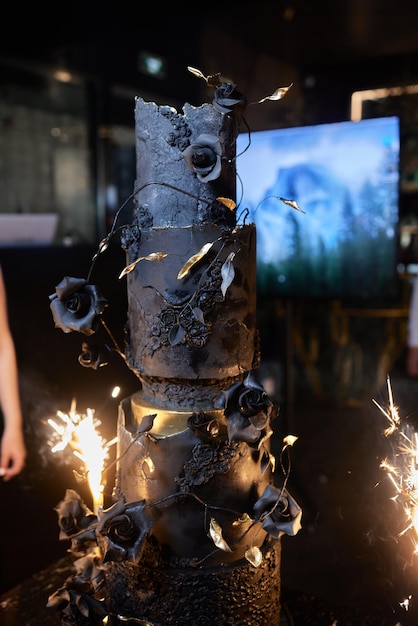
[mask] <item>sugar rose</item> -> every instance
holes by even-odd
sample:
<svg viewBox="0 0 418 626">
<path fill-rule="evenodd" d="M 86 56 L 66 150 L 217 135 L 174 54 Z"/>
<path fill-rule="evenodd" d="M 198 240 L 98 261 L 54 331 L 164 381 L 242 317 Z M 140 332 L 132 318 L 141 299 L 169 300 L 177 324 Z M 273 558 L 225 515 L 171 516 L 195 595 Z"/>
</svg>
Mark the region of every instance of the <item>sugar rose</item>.
<svg viewBox="0 0 418 626">
<path fill-rule="evenodd" d="M 71 489 L 67 489 L 65 495 L 64 499 L 59 502 L 55 509 L 58 515 L 58 522 L 60 530 L 60 540 L 70 538 L 75 535 L 88 528 L 96 521 L 96 517 L 92 512 L 85 504 L 78 493 Z"/>
<path fill-rule="evenodd" d="M 264 529 L 272 536 L 277 538 L 284 534 L 291 536 L 297 535 L 301 527 L 302 510 L 286 489 L 279 489 L 272 485 L 268 485 L 261 497 L 254 506 L 255 519 L 261 521 Z"/>
<path fill-rule="evenodd" d="M 203 134 L 197 138 L 196 143 L 189 145 L 182 153 L 185 159 L 187 165 L 191 171 L 195 173 L 198 179 L 203 183 L 215 180 L 220 176 L 221 170 L 221 156 L 222 152 L 219 140 L 215 135 Z"/>
<path fill-rule="evenodd" d="M 244 441 L 250 444 L 258 442 L 262 437 L 268 433 L 270 419 L 273 415 L 273 404 L 262 386 L 258 383 L 250 372 L 246 377 L 243 382 L 237 382 L 228 389 L 223 392 L 223 396 L 218 399 L 217 406 L 219 408 L 223 407 L 225 415 L 227 419 L 228 435 L 231 441 Z"/>
<path fill-rule="evenodd" d="M 103 345 L 90 345 L 86 342 L 82 342 L 82 352 L 78 358 L 79 363 L 84 367 L 91 368 L 95 370 L 108 364 L 109 356 L 111 351 L 110 347 L 105 344 Z"/>
<path fill-rule="evenodd" d="M 96 286 L 88 283 L 85 279 L 69 277 L 65 277 L 56 287 L 55 293 L 49 296 L 50 302 L 50 307 L 56 327 L 60 328 L 66 333 L 74 331 L 80 332 L 87 335 L 93 334 L 97 329 L 99 318 L 103 313 L 107 305 L 107 301 L 101 294 Z"/>
<path fill-rule="evenodd" d="M 122 561 L 126 559 L 135 562 L 139 562 L 143 549 L 143 545 L 153 524 L 151 518 L 147 515 L 145 501 L 139 501 L 135 503 L 125 504 L 122 500 L 117 502 L 107 510 L 99 512 L 99 522 L 96 531 L 97 540 L 103 554 L 103 562 L 114 561 Z"/>
<path fill-rule="evenodd" d="M 236 85 L 228 82 L 223 82 L 216 88 L 213 103 L 214 108 L 223 113 L 232 113 L 237 116 L 241 116 L 245 112 L 247 105 L 246 97 L 236 89 Z"/>
</svg>

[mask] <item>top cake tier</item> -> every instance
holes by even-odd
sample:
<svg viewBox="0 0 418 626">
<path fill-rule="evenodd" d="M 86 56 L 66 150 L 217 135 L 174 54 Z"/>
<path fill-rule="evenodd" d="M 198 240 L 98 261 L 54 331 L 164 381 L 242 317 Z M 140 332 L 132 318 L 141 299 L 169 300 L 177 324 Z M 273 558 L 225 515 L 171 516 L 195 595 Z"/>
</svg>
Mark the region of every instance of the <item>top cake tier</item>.
<svg viewBox="0 0 418 626">
<path fill-rule="evenodd" d="M 235 151 L 237 131 L 237 119 L 233 116 L 220 112 L 211 104 L 194 107 L 186 103 L 183 108 L 184 114 L 180 114 L 171 106 L 161 106 L 138 97 L 136 101 L 135 114 L 137 168 L 135 186 L 135 196 L 136 210 L 143 224 L 151 227 L 190 226 L 208 222 L 235 227 L 235 212 L 218 198 L 235 201 L 236 187 Z"/>
</svg>

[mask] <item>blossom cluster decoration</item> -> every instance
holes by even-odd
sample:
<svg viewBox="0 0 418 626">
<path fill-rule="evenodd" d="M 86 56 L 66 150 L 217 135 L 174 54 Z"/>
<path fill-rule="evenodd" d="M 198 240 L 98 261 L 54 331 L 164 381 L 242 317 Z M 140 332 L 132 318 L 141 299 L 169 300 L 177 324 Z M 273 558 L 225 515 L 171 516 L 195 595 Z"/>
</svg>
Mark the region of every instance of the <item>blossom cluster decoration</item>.
<svg viewBox="0 0 418 626">
<path fill-rule="evenodd" d="M 127 560 L 135 563 L 140 560 L 144 544 L 149 535 L 154 522 L 146 508 L 144 500 L 127 504 L 123 501 L 119 501 L 106 510 L 100 510 L 97 515 L 92 513 L 75 490 L 68 489 L 63 500 L 56 507 L 60 532 L 60 540 L 71 540 L 71 553 L 79 557 L 75 562 L 75 574 L 67 578 L 62 587 L 49 596 L 47 607 L 59 610 L 62 626 L 100 626 L 109 613 L 105 598 L 106 584 L 105 575 L 106 563 L 113 561 L 118 562 Z"/>
</svg>

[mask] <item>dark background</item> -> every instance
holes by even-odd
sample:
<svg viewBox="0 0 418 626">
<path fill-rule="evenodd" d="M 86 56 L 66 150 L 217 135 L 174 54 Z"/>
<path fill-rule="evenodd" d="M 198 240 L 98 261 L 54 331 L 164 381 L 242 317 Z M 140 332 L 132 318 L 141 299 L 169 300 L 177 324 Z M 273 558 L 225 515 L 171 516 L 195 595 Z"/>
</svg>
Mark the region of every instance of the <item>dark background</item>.
<svg viewBox="0 0 418 626">
<path fill-rule="evenodd" d="M 124 3 L 75 3 L 43 9 L 36 5 L 9 7 L 0 44 L 2 81 L 28 70 L 37 76 L 48 75 L 57 67 L 66 67 L 87 82 L 90 98 L 91 142 L 96 145 L 100 131 L 111 123 L 133 127 L 133 94 L 155 94 L 164 102 L 200 104 L 209 98 L 204 85 L 186 71 L 189 64 L 207 74 L 219 72 L 232 76 L 240 89 L 253 101 L 272 93 L 276 87 L 295 83 L 280 109 L 272 102 L 252 117 L 253 128 L 323 123 L 348 119 L 352 91 L 418 83 L 418 10 L 414 1 L 294 2 L 211 2 L 203 7 L 188 3 L 168 9 Z M 386 403 L 386 373 L 391 372 L 396 400 L 414 424 L 418 382 L 407 378 L 404 367 L 410 279 L 401 277 L 400 299 L 370 313 L 368 305 L 345 314 L 336 302 L 258 300 L 263 361 L 261 375 L 281 407 L 273 445 L 278 452 L 283 434 L 290 431 L 297 435 L 289 487 L 304 510 L 303 531 L 296 537 L 283 540 L 283 585 L 330 602 L 364 609 L 383 624 L 399 621 L 399 602 L 406 594 L 417 595 L 417 563 L 397 531 L 402 513 L 392 504 L 390 487 L 376 488 L 381 482 L 380 461 L 387 451 L 387 442 L 381 437 L 385 425 L 370 398 Z M 104 436 L 109 440 L 115 432 L 118 400 L 109 399 L 112 386 L 120 383 L 123 398 L 137 389 L 137 380 L 115 352 L 108 366 L 95 372 L 78 365 L 82 337 L 54 329 L 48 298 L 64 275 L 86 276 L 96 246 L 53 246 L 45 249 L 19 248 L 0 250 L 9 298 L 10 322 L 16 340 L 29 455 L 26 469 L 20 477 L 0 487 L 2 529 L 0 537 L 1 591 L 9 589 L 65 554 L 68 546 L 59 542 L 55 507 L 67 488 L 82 489 L 74 483 L 73 467 L 51 457 L 46 443 L 50 432 L 46 420 L 60 410 L 67 411 L 74 397 L 81 412 L 93 406 L 103 423 Z M 97 267 L 97 278 L 113 303 L 106 316 L 119 341 L 123 342 L 126 305 L 123 283 L 116 280 L 123 262 L 119 249 L 104 253 Z M 144 49 L 167 58 L 166 79 L 147 77 L 138 70 L 138 55 Z M 413 99 L 402 100 L 402 116 L 410 137 L 418 125 L 418 112 Z M 417 211 L 417 194 L 416 190 L 401 197 L 400 211 Z M 387 114 L 387 107 L 381 102 L 374 107 L 373 115 Z M 402 624 L 415 619 L 401 612 Z M 100 198 L 100 177 L 95 177 L 96 191 Z"/>
</svg>

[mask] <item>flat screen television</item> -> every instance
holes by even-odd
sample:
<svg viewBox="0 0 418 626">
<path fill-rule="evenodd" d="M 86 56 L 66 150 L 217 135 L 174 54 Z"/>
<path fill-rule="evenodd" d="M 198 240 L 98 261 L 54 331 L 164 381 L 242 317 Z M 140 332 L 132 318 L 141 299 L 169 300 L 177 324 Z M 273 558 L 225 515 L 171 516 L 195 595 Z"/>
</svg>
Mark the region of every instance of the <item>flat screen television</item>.
<svg viewBox="0 0 418 626">
<path fill-rule="evenodd" d="M 379 299 L 398 296 L 399 280 L 397 271 L 400 130 L 398 117 L 382 117 L 354 122 L 348 121 L 317 125 L 240 133 L 237 139 L 237 215 L 247 215 L 246 221 L 253 221 L 257 228 L 257 287 L 261 294 L 280 297 L 306 296 L 356 300 Z M 293 207 L 284 201 L 296 203 Z"/>
</svg>

